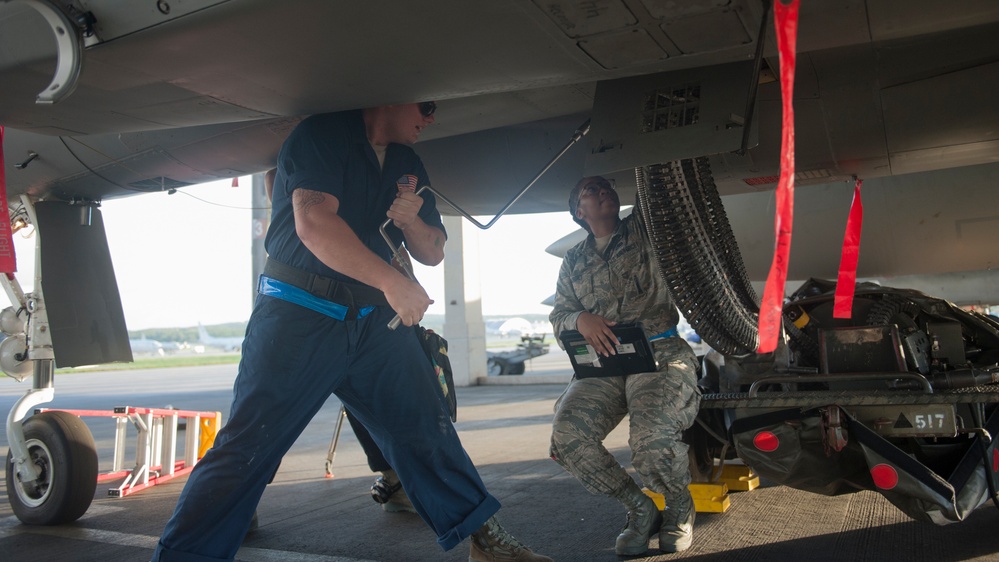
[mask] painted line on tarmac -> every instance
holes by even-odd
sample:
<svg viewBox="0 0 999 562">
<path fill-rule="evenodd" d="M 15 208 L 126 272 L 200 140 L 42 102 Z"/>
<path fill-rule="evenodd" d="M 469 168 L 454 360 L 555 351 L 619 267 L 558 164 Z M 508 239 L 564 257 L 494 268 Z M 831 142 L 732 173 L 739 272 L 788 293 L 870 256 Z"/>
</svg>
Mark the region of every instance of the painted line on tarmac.
<svg viewBox="0 0 999 562">
<path fill-rule="evenodd" d="M 121 546 L 143 548 L 151 550 L 156 548 L 159 537 L 93 529 L 62 527 L 5 527 L 0 529 L 0 539 L 24 534 L 47 536 Z M 242 561 L 251 562 L 376 562 L 370 560 L 285 551 L 244 547 L 238 551 L 237 558 Z"/>
</svg>

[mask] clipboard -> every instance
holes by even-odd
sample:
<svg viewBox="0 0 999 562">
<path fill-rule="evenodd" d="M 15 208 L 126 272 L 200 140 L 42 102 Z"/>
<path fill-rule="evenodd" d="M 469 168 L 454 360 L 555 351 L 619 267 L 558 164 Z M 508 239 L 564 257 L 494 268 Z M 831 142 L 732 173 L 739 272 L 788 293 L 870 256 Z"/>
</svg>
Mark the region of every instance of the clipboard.
<svg viewBox="0 0 999 562">
<path fill-rule="evenodd" d="M 659 369 L 651 346 L 640 323 L 614 325 L 611 329 L 617 338 L 616 355 L 605 357 L 597 353 L 595 349 L 589 345 L 577 330 L 564 330 L 558 336 L 568 354 L 577 378 L 620 376 L 638 373 L 653 372 Z"/>
</svg>

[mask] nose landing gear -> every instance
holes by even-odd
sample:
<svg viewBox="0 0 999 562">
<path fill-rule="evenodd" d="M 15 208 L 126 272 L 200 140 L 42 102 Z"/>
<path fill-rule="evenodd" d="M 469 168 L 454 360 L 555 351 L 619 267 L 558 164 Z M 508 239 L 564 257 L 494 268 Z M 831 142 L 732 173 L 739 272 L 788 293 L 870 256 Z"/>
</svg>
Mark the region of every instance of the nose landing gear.
<svg viewBox="0 0 999 562">
<path fill-rule="evenodd" d="M 11 453 L 7 454 L 6 479 L 7 494 L 14 514 L 24 523 L 36 525 L 55 525 L 74 521 L 83 515 L 90 506 L 96 490 L 98 466 L 97 454 L 92 435 L 85 423 L 79 417 L 63 412 L 44 412 L 30 417 L 22 424 L 28 456 L 27 462 L 36 467 L 39 476 L 35 480 L 21 481 Z"/>
</svg>

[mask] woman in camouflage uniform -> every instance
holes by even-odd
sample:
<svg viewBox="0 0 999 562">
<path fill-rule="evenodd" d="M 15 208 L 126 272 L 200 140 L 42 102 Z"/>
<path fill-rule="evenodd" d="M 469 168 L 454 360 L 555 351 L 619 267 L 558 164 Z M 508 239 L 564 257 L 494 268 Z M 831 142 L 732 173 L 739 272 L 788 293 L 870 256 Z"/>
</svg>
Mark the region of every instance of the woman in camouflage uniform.
<svg viewBox="0 0 999 562">
<path fill-rule="evenodd" d="M 614 355 L 616 341 L 611 327 L 619 323 L 641 322 L 652 343 L 659 371 L 622 376 L 574 378 L 556 403 L 551 444 L 551 457 L 579 480 L 592 494 L 603 494 L 621 501 L 628 510 L 628 524 L 615 541 L 618 555 L 645 554 L 650 538 L 658 531 L 661 551 L 678 552 L 690 547 L 694 515 L 693 502 L 687 487 L 690 481 L 687 447 L 681 440 L 681 433 L 694 422 L 701 397 L 697 385 L 697 359 L 689 345 L 675 334 L 679 314 L 658 271 L 643 219 L 637 210 L 623 220 L 619 218 L 620 201 L 611 183 L 599 176 L 580 179 L 570 194 L 569 208 L 574 220 L 590 232 L 585 240 L 568 251 L 561 267 L 551 320 L 555 334 L 575 328 L 599 355 Z M 630 418 L 630 444 L 633 464 L 646 487 L 665 496 L 666 510 L 662 512 L 603 445 L 603 440 L 628 414 Z"/>
</svg>

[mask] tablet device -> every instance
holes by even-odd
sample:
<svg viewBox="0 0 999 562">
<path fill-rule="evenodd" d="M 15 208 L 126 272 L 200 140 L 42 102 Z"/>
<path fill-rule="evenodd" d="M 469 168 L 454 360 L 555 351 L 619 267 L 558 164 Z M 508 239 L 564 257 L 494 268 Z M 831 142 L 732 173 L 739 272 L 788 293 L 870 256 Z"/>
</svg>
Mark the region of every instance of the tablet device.
<svg viewBox="0 0 999 562">
<path fill-rule="evenodd" d="M 605 357 L 598 354 L 594 348 L 588 344 L 577 330 L 564 330 L 559 336 L 569 357 L 577 378 L 617 376 L 656 371 L 658 366 L 650 343 L 647 338 L 640 323 L 622 324 L 611 327 L 618 341 L 615 355 Z"/>
</svg>

